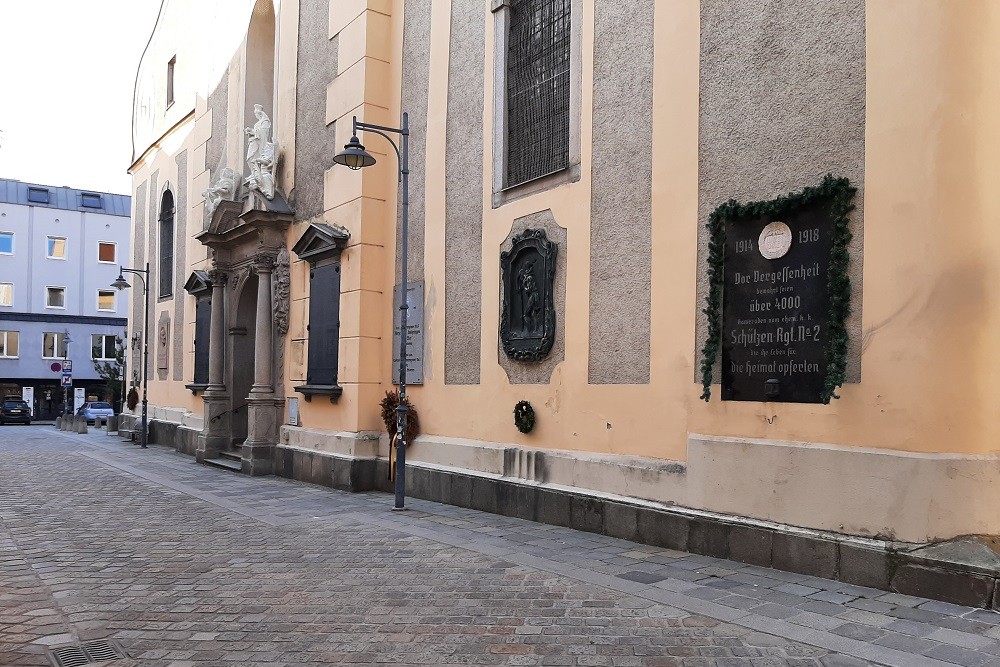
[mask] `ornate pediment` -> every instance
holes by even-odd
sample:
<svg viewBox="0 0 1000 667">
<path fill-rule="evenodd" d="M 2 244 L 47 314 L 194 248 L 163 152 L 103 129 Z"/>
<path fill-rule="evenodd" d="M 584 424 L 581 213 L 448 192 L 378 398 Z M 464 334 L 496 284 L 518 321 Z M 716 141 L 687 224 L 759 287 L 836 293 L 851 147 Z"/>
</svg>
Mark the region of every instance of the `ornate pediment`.
<svg viewBox="0 0 1000 667">
<path fill-rule="evenodd" d="M 206 271 L 196 270 L 191 273 L 184 286 L 185 291 L 195 296 L 199 296 L 212 290 L 210 275 Z"/>
<path fill-rule="evenodd" d="M 275 193 L 273 199 L 268 200 L 252 192 L 241 201 L 222 200 L 217 204 L 207 229 L 195 236 L 202 244 L 213 246 L 231 246 L 241 242 L 245 236 L 260 233 L 260 238 L 273 236 L 279 240 L 283 232 L 294 219 L 294 212 L 280 193 Z"/>
<path fill-rule="evenodd" d="M 351 234 L 344 228 L 321 223 L 312 223 L 304 232 L 292 249 L 300 259 L 313 263 L 335 254 L 339 254 L 346 246 Z"/>
</svg>

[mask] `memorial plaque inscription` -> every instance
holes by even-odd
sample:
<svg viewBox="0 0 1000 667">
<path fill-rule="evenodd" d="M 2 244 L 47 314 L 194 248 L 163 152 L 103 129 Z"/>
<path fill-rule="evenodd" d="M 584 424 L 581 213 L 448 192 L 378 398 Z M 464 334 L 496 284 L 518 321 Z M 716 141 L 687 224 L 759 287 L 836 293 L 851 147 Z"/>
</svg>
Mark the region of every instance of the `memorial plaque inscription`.
<svg viewBox="0 0 1000 667">
<path fill-rule="evenodd" d="M 821 403 L 828 364 L 826 353 L 829 330 L 829 268 L 835 230 L 830 218 L 830 201 L 821 200 L 774 216 L 734 218 L 726 221 L 725 230 L 722 343 L 722 399 L 727 400 Z"/>
</svg>

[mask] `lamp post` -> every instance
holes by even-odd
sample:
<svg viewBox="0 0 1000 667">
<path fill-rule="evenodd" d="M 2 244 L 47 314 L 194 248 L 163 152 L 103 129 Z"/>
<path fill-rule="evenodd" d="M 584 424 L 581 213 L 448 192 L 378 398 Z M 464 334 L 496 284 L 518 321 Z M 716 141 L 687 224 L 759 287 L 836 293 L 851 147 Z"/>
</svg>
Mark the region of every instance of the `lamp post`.
<svg viewBox="0 0 1000 667">
<path fill-rule="evenodd" d="M 147 448 L 148 428 L 148 402 L 147 398 L 148 376 L 148 345 L 149 303 L 149 264 L 147 261 L 145 270 L 120 267 L 120 274 L 111 286 L 120 291 L 131 287 L 124 277 L 125 272 L 134 274 L 142 279 L 143 284 L 145 311 L 143 329 L 143 367 L 142 378 L 143 388 L 141 422 L 141 436 L 140 443 L 142 448 Z"/>
<path fill-rule="evenodd" d="M 381 135 L 390 143 L 397 154 L 402 203 L 401 258 L 399 370 L 400 400 L 396 410 L 397 428 L 395 491 L 394 510 L 405 510 L 405 469 L 406 437 L 409 407 L 406 398 L 406 381 L 407 365 L 406 346 L 408 318 L 408 282 L 407 278 L 408 256 L 408 141 L 409 137 L 408 114 L 404 112 L 401 119 L 401 128 L 394 128 L 360 122 L 353 116 L 352 137 L 343 150 L 334 157 L 334 162 L 356 170 L 374 165 L 376 161 L 374 157 L 366 152 L 357 135 L 359 130 Z M 399 147 L 387 133 L 399 134 L 401 138 Z"/>
<path fill-rule="evenodd" d="M 72 415 L 73 411 L 71 405 L 70 400 L 72 396 L 72 385 L 69 385 L 64 388 L 65 415 Z M 65 328 L 64 332 L 63 345 L 64 356 L 63 359 L 65 368 L 65 363 L 68 359 L 68 345 L 72 341 L 69 330 Z"/>
</svg>

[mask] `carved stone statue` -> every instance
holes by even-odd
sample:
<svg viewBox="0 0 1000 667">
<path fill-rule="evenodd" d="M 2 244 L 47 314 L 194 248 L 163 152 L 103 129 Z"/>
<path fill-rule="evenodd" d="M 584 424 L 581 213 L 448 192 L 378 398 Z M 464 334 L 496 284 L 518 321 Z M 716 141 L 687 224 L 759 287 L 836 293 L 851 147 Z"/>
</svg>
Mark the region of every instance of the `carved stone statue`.
<svg viewBox="0 0 1000 667">
<path fill-rule="evenodd" d="M 275 266 L 272 276 L 273 301 L 272 305 L 274 314 L 274 319 L 279 335 L 284 335 L 288 332 L 289 320 L 290 267 L 290 256 L 287 248 L 282 247 L 279 251 L 275 260 Z"/>
<path fill-rule="evenodd" d="M 248 139 L 246 159 L 251 171 L 250 175 L 245 184 L 251 189 L 259 191 L 268 201 L 275 197 L 275 174 L 278 148 L 276 143 L 271 136 L 272 123 L 260 104 L 256 104 L 253 109 L 257 120 L 252 128 L 244 128 Z"/>
<path fill-rule="evenodd" d="M 211 186 L 202 193 L 206 201 L 206 210 L 209 217 L 211 217 L 218 205 L 223 199 L 234 200 L 236 196 L 237 182 L 237 173 L 232 169 L 228 167 L 224 167 L 219 173 L 214 185 Z"/>
</svg>

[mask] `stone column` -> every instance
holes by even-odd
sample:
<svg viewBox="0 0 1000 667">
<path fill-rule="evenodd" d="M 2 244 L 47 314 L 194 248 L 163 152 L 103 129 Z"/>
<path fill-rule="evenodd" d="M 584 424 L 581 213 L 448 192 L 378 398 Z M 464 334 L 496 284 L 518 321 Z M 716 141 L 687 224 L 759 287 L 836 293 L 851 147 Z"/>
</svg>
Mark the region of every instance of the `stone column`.
<svg viewBox="0 0 1000 667">
<path fill-rule="evenodd" d="M 209 384 L 203 395 L 204 411 L 203 429 L 198 439 L 195 455 L 198 462 L 218 457 L 220 451 L 230 450 L 232 436 L 229 400 L 224 376 L 225 334 L 226 330 L 225 313 L 225 289 L 227 282 L 227 275 L 219 269 L 214 269 L 209 273 L 212 285 L 212 298 L 209 355 Z"/>
<path fill-rule="evenodd" d="M 251 394 L 273 393 L 272 376 L 273 359 L 272 338 L 272 325 L 273 321 L 271 280 L 274 263 L 274 256 L 267 254 L 260 254 L 255 259 L 254 265 L 258 280 L 258 289 L 256 318 L 254 384 L 251 390 Z"/>
<path fill-rule="evenodd" d="M 271 285 L 275 258 L 273 253 L 261 253 L 256 256 L 254 264 L 258 279 L 257 309 L 256 314 L 254 383 L 248 398 L 248 436 L 242 448 L 243 472 L 253 475 L 266 475 L 273 473 L 273 458 L 278 439 L 279 414 L 281 401 L 276 399 L 273 384 L 274 353 L 273 348 L 273 319 Z"/>
<path fill-rule="evenodd" d="M 224 305 L 225 289 L 227 281 L 227 275 L 218 270 L 214 270 L 209 273 L 212 287 L 211 320 L 209 354 L 209 389 L 225 391 L 224 372 L 225 325 Z"/>
</svg>

